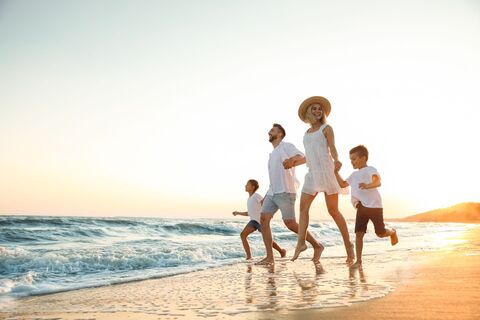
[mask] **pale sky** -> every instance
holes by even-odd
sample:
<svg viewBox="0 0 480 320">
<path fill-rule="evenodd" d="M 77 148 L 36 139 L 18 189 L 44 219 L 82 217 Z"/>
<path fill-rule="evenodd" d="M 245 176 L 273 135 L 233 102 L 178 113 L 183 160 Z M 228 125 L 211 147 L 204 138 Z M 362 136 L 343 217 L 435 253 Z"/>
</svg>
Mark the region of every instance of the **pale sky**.
<svg viewBox="0 0 480 320">
<path fill-rule="evenodd" d="M 480 201 L 479 173 L 480 65 L 480 1 L 474 1 L 178 1 L 20 1 L 0 1 L 0 214 L 192 217 L 231 217 L 232 210 L 246 210 L 245 182 L 251 178 L 259 179 L 261 195 L 268 189 L 267 159 L 272 149 L 267 134 L 273 122 L 281 123 L 287 130 L 286 140 L 303 150 L 302 137 L 307 127 L 297 116 L 298 105 L 308 96 L 321 95 L 330 99 L 333 108 L 328 122 L 333 128 L 345 178 L 352 172 L 347 153 L 354 145 L 363 144 L 371 150 L 369 163 L 381 173 L 385 217 L 399 217 L 469 201 Z M 314 203 L 311 213 L 312 219 L 328 219 L 323 199 L 321 195 Z M 340 207 L 347 219 L 355 216 L 348 196 L 340 196 Z M 303 184 L 306 168 L 299 166 L 297 176 Z"/>
</svg>

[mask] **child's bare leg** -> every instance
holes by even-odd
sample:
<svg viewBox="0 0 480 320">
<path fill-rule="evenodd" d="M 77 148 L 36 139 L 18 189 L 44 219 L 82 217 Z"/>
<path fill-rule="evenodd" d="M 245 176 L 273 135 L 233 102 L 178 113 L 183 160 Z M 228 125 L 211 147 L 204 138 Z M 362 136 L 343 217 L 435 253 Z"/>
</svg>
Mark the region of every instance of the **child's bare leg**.
<svg viewBox="0 0 480 320">
<path fill-rule="evenodd" d="M 273 242 L 273 248 L 279 252 L 282 258 L 286 256 L 286 250 L 281 248 L 274 240 Z"/>
<path fill-rule="evenodd" d="M 382 238 L 386 237 L 390 237 L 391 241 L 391 245 L 396 245 L 398 242 L 398 238 L 396 230 L 392 228 L 393 229 L 385 228 L 385 233 L 381 234 L 377 234 L 378 237 Z"/>
<path fill-rule="evenodd" d="M 356 245 L 355 245 L 357 260 L 352 266 L 353 267 L 358 267 L 362 264 L 362 260 L 363 242 L 363 238 L 365 234 L 364 232 L 356 232 Z"/>
<path fill-rule="evenodd" d="M 353 245 L 350 241 L 348 229 L 346 222 L 343 216 L 338 209 L 338 194 L 327 195 L 325 192 L 325 198 L 328 211 L 334 220 L 341 233 L 344 243 L 345 248 L 347 253 L 347 258 L 346 262 L 349 263 L 353 262 L 355 258 L 355 254 L 354 250 Z"/>
<path fill-rule="evenodd" d="M 240 236 L 246 255 L 246 259 L 248 260 L 252 259 L 250 247 L 247 239 L 248 235 L 255 231 L 255 228 L 251 227 L 252 226 L 247 225 L 240 234 Z"/>
<path fill-rule="evenodd" d="M 311 204 L 316 196 L 314 196 L 304 193 L 301 194 L 300 209 L 300 214 L 298 228 L 298 236 L 296 248 L 293 256 L 291 260 L 292 261 L 296 260 L 299 256 L 301 252 L 305 251 L 307 248 L 306 242 L 308 225 L 309 225 L 309 211 Z"/>
<path fill-rule="evenodd" d="M 266 253 L 266 257 L 257 263 L 258 264 L 274 264 L 273 247 L 272 249 L 273 243 L 273 239 L 270 226 L 270 222 L 273 216 L 273 213 L 262 213 L 261 216 L 261 223 L 262 237 L 264 242 Z"/>
</svg>

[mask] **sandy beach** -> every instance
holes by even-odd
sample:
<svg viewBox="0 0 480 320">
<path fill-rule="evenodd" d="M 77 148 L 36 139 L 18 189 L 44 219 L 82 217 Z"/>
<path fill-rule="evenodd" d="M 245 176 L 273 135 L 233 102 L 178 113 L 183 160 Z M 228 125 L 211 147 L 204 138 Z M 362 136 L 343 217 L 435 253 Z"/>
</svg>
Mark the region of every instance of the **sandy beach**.
<svg viewBox="0 0 480 320">
<path fill-rule="evenodd" d="M 280 258 L 274 267 L 258 266 L 247 262 L 170 277 L 24 298 L 3 302 L 0 318 L 5 319 L 224 319 L 356 319 L 360 318 L 383 319 L 478 319 L 480 315 L 480 275 L 477 270 L 480 263 L 480 229 L 476 227 L 446 242 L 446 246 L 442 250 L 419 253 L 409 256 L 395 256 L 389 261 L 377 261 L 376 255 L 366 255 L 363 270 L 346 268 L 343 257 L 323 258 L 321 266 L 315 266 L 306 256 L 295 262 Z"/>
<path fill-rule="evenodd" d="M 423 254 L 425 260 L 419 265 L 411 269 L 401 281 L 397 289 L 383 298 L 374 300 L 364 303 L 354 304 L 350 307 L 325 310 L 317 312 L 304 312 L 277 318 L 278 319 L 359 319 L 363 318 L 376 319 L 480 319 L 480 275 L 478 271 L 480 264 L 480 229 L 476 228 L 463 235 L 465 242 L 438 252 L 427 253 Z"/>
</svg>

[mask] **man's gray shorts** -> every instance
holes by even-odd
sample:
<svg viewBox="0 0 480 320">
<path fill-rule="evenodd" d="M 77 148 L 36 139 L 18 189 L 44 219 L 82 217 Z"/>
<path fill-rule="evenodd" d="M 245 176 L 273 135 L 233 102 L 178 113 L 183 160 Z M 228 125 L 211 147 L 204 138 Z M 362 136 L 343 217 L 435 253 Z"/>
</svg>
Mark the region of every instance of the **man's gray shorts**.
<svg viewBox="0 0 480 320">
<path fill-rule="evenodd" d="M 267 195 L 264 200 L 261 212 L 262 214 L 269 213 L 275 213 L 279 208 L 281 212 L 283 220 L 295 220 L 295 209 L 296 193 L 279 193 L 272 195 Z"/>
</svg>

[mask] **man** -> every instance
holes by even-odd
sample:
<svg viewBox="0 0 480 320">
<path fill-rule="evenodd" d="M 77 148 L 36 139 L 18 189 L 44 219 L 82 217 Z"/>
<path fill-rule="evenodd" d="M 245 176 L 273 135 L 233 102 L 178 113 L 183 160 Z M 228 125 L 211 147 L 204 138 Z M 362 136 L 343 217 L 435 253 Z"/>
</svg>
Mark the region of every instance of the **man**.
<svg viewBox="0 0 480 320">
<path fill-rule="evenodd" d="M 283 141 L 286 134 L 284 128 L 279 124 L 273 124 L 272 128 L 269 132 L 269 141 L 275 149 L 270 153 L 268 165 L 270 182 L 270 187 L 264 200 L 261 215 L 261 225 L 262 235 L 266 250 L 266 257 L 257 264 L 274 264 L 274 259 L 272 246 L 273 241 L 270 224 L 271 219 L 279 208 L 282 214 L 282 218 L 287 228 L 296 233 L 298 232 L 298 225 L 295 218 L 295 206 L 296 194 L 299 184 L 295 174 L 295 164 L 304 163 L 304 155 L 293 144 Z M 307 230 L 307 241 L 314 247 L 314 255 L 312 260 L 315 262 L 319 261 L 323 246 L 316 241 Z M 284 166 L 284 162 L 289 165 Z M 289 166 L 289 170 L 284 168 Z"/>
</svg>

